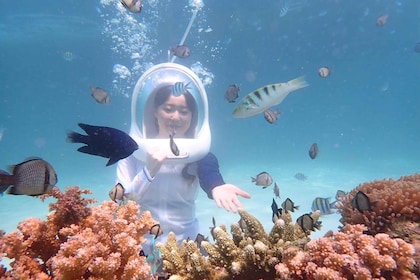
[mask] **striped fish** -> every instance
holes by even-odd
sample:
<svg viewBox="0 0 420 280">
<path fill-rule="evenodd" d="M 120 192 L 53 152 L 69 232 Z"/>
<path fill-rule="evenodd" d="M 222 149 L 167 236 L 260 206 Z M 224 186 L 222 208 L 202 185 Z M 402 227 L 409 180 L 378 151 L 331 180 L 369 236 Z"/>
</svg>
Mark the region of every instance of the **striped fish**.
<svg viewBox="0 0 420 280">
<path fill-rule="evenodd" d="M 280 83 L 267 85 L 260 88 L 250 93 L 240 100 L 233 112 L 233 116 L 237 118 L 244 118 L 256 115 L 263 112 L 271 107 L 281 103 L 287 96 L 291 92 L 308 86 L 309 85 L 306 81 L 303 76 L 289 81 L 284 83 Z"/>
<path fill-rule="evenodd" d="M 173 85 L 172 90 L 172 95 L 175 96 L 179 96 L 186 92 L 190 89 L 189 86 L 189 82 L 185 84 L 182 82 L 177 82 Z"/>
<path fill-rule="evenodd" d="M 326 198 L 316 197 L 313 202 L 311 207 L 312 211 L 320 210 L 322 216 L 323 215 L 331 214 L 333 213 L 332 209 L 336 209 L 335 202 L 329 203 L 330 198 Z"/>
</svg>

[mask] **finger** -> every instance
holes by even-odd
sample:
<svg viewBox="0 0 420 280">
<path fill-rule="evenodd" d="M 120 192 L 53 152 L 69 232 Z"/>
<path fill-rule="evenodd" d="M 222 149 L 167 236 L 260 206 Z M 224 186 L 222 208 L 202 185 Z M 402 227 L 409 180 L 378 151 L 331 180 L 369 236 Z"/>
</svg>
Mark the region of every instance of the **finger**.
<svg viewBox="0 0 420 280">
<path fill-rule="evenodd" d="M 251 198 L 251 195 L 249 193 L 242 190 L 239 190 L 237 193 L 237 195 L 241 196 L 245 198 Z"/>
<path fill-rule="evenodd" d="M 221 203 L 220 199 L 215 199 L 216 204 L 218 208 L 221 208 L 222 207 L 222 203 Z"/>
</svg>

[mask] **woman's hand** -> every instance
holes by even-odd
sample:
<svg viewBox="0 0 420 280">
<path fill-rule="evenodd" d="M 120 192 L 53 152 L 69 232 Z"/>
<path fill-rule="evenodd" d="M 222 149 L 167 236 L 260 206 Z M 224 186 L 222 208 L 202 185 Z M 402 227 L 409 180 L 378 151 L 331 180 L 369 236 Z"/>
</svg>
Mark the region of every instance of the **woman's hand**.
<svg viewBox="0 0 420 280">
<path fill-rule="evenodd" d="M 212 193 L 213 198 L 219 208 L 223 206 L 227 211 L 231 211 L 236 213 L 238 208 L 244 208 L 239 200 L 237 196 L 241 196 L 245 198 L 251 198 L 250 194 L 240 189 L 234 185 L 230 184 L 224 184 L 213 188 Z"/>
<path fill-rule="evenodd" d="M 165 153 L 161 150 L 157 148 L 149 151 L 148 151 L 146 159 L 146 167 L 149 173 L 152 178 L 157 174 L 163 162 L 167 157 Z"/>
</svg>

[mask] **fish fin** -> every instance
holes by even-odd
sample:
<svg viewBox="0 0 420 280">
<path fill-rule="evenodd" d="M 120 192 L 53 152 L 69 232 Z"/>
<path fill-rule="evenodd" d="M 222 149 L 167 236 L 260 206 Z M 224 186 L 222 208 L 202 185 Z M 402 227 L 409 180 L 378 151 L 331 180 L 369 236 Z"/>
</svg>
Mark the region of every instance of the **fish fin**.
<svg viewBox="0 0 420 280">
<path fill-rule="evenodd" d="M 79 133 L 69 130 L 66 132 L 67 134 L 66 142 L 71 143 L 81 143 L 88 144 L 88 142 L 89 136 L 83 135 Z"/>
<path fill-rule="evenodd" d="M 299 206 L 294 206 L 293 208 L 297 210 L 299 210 Z"/>
<path fill-rule="evenodd" d="M 114 164 L 120 160 L 119 158 L 113 158 L 111 157 L 107 163 L 106 166 L 109 166 Z"/>
<path fill-rule="evenodd" d="M 91 125 L 90 125 L 82 123 L 78 123 L 78 126 L 84 130 L 88 135 L 91 135 L 95 133 L 95 131 L 96 133 L 98 129 L 99 128 Z"/>
<path fill-rule="evenodd" d="M 252 182 L 256 182 L 258 180 L 255 178 L 251 177 Z"/>
</svg>

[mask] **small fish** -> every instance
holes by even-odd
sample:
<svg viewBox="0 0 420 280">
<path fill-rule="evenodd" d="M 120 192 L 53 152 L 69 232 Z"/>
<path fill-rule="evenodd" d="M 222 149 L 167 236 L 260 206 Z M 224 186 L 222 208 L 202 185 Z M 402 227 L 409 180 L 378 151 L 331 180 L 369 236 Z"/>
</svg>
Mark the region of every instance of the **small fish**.
<svg viewBox="0 0 420 280">
<path fill-rule="evenodd" d="M 278 206 L 274 199 L 273 200 L 271 205 L 272 213 L 272 220 L 274 224 L 280 217 L 282 213 L 282 209 L 278 207 Z"/>
<path fill-rule="evenodd" d="M 289 211 L 294 212 L 295 208 L 297 211 L 299 208 L 299 206 L 295 206 L 293 201 L 289 198 L 288 198 L 282 203 L 282 207 L 286 212 L 287 213 Z"/>
<path fill-rule="evenodd" d="M 320 210 L 322 216 L 323 215 L 331 214 L 334 212 L 331 210 L 336 208 L 335 203 L 335 202 L 329 203 L 330 198 L 326 198 L 316 197 L 313 202 L 311 207 L 312 211 Z"/>
<path fill-rule="evenodd" d="M 122 201 L 123 200 L 124 200 L 125 193 L 125 189 L 121 183 L 118 183 L 110 190 L 109 195 L 110 199 L 115 202 L 118 200 Z"/>
<path fill-rule="evenodd" d="M 175 131 L 173 134 L 169 134 L 170 144 L 170 148 L 172 152 L 175 156 L 179 156 L 180 154 L 180 152 L 173 138 L 174 134 L 175 136 Z"/>
<path fill-rule="evenodd" d="M 280 198 L 280 190 L 277 184 L 278 183 L 274 183 L 274 194 L 276 198 Z"/>
<path fill-rule="evenodd" d="M 184 45 L 178 45 L 177 47 L 173 48 L 170 50 L 173 55 L 180 58 L 185 58 L 190 56 L 190 51 L 189 47 L 188 47 Z"/>
<path fill-rule="evenodd" d="M 177 97 L 178 96 L 182 95 L 184 93 L 189 92 L 189 86 L 190 82 L 189 82 L 185 84 L 182 82 L 177 82 L 173 85 L 172 90 L 172 95 Z"/>
<path fill-rule="evenodd" d="M 251 177 L 252 182 L 256 182 L 254 183 L 259 186 L 263 186 L 264 189 L 271 185 L 273 183 L 273 179 L 272 178 L 269 174 L 270 173 L 264 172 L 260 172 L 256 177 L 256 178 Z"/>
<path fill-rule="evenodd" d="M 12 175 L 8 174 L 5 170 L 0 172 L 0 192 L 2 193 L 8 189 L 8 194 L 19 195 L 24 195 L 35 196 L 45 194 L 49 192 L 53 188 L 57 182 L 57 175 L 53 167 L 49 163 L 42 159 L 37 157 L 27 159 L 23 162 L 10 167 Z M 9 185 L 12 185 L 9 189 Z"/>
<path fill-rule="evenodd" d="M 150 228 L 149 233 L 149 234 L 154 235 L 154 238 L 156 238 L 164 233 L 163 232 L 161 229 L 161 228 L 160 224 L 155 224 Z"/>
<path fill-rule="evenodd" d="M 376 26 L 381 27 L 385 25 L 387 21 L 388 15 L 381 15 L 383 16 L 379 16 L 376 20 Z"/>
<path fill-rule="evenodd" d="M 78 123 L 79 127 L 83 129 L 88 135 L 83 135 L 73 131 L 67 131 L 67 142 L 74 143 L 82 143 L 87 145 L 78 148 L 78 151 L 84 153 L 109 158 L 109 160 L 106 166 L 112 165 L 118 161 L 131 155 L 138 147 L 137 143 L 128 135 L 124 132 L 114 128 L 99 126 L 94 126 L 82 123 Z"/>
<path fill-rule="evenodd" d="M 305 174 L 298 172 L 300 173 L 296 173 L 294 176 L 294 178 L 298 180 L 303 181 L 307 180 L 307 176 Z"/>
<path fill-rule="evenodd" d="M 142 9 L 142 1 L 140 0 L 120 0 L 120 3 L 127 9 L 131 12 L 136 13 L 140 13 Z"/>
<path fill-rule="evenodd" d="M 311 159 L 315 159 L 317 156 L 319 151 L 317 143 L 313 143 L 310 148 L 308 154 L 309 152 L 309 155 Z"/>
<path fill-rule="evenodd" d="M 280 83 L 267 85 L 257 89 L 242 98 L 232 113 L 235 118 L 244 118 L 256 115 L 263 112 L 269 108 L 279 104 L 287 97 L 289 93 L 308 86 L 308 84 L 304 78 L 305 77 L 299 77 L 284 83 Z"/>
<path fill-rule="evenodd" d="M 323 78 L 325 78 L 329 76 L 332 72 L 332 68 L 330 67 L 320 67 L 318 71 L 318 75 Z"/>
<path fill-rule="evenodd" d="M 347 195 L 347 192 L 341 190 L 337 190 L 335 198 L 338 202 L 340 200 Z"/>
<path fill-rule="evenodd" d="M 232 103 L 235 102 L 239 95 L 240 88 L 238 85 L 232 84 L 234 85 L 230 85 L 226 88 L 225 95 L 225 99 L 228 103 Z"/>
<path fill-rule="evenodd" d="M 372 211 L 372 208 L 370 208 L 376 204 L 376 202 L 372 203 L 371 203 L 369 198 L 366 194 L 361 191 L 358 191 L 358 192 L 352 200 L 352 206 L 356 208 L 361 213 L 366 210 L 368 211 Z"/>
<path fill-rule="evenodd" d="M 97 102 L 103 105 L 108 105 L 110 102 L 110 97 L 107 91 L 99 87 L 88 86 L 91 92 L 91 95 L 96 101 Z"/>
<path fill-rule="evenodd" d="M 204 241 L 208 241 L 208 237 L 204 237 L 204 235 L 203 235 L 199 233 L 198 233 L 195 240 L 194 241 L 200 249 L 201 245 L 201 242 Z"/>
<path fill-rule="evenodd" d="M 268 110 L 264 111 L 264 118 L 271 124 L 272 124 L 278 120 L 278 115 L 280 115 L 280 113 L 279 109 L 272 110 L 270 109 L 266 109 Z"/>
<path fill-rule="evenodd" d="M 414 47 L 414 52 L 419 53 L 420 53 L 420 42 L 418 42 Z"/>
<path fill-rule="evenodd" d="M 316 229 L 320 230 L 321 226 L 321 222 L 320 221 L 314 222 L 313 218 L 308 214 L 305 214 L 299 217 L 298 218 L 296 222 L 302 229 L 305 233 L 309 231 L 315 231 L 315 229 Z"/>
<path fill-rule="evenodd" d="M 212 217 L 212 222 L 213 226 L 211 227 L 209 227 L 211 235 L 213 239 L 214 240 L 215 240 L 214 231 L 215 227 L 216 229 L 216 224 L 215 219 L 216 218 Z"/>
</svg>

